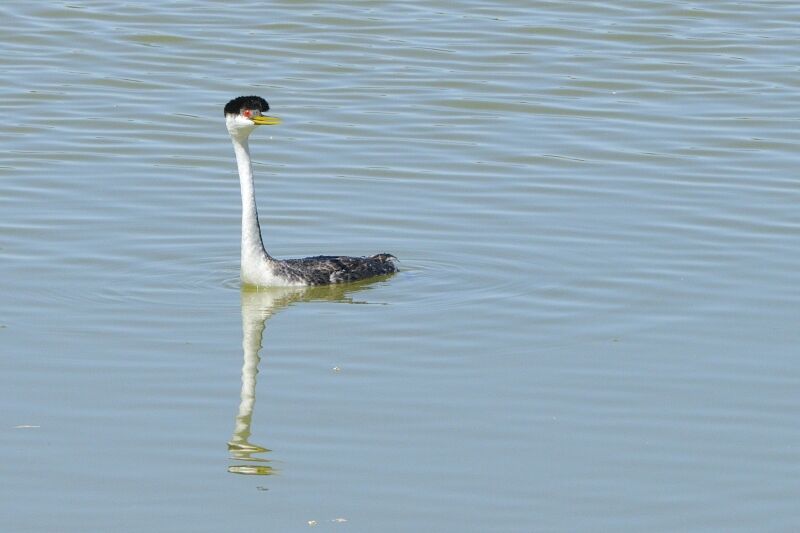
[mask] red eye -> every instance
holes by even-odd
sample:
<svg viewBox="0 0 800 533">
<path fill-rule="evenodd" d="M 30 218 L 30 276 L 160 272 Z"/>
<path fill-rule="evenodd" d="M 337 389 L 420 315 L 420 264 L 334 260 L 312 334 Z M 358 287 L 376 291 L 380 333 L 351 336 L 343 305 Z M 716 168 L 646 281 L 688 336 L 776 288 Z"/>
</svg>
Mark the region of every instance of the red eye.
<svg viewBox="0 0 800 533">
<path fill-rule="evenodd" d="M 244 110 L 242 114 L 244 114 L 242 115 L 248 118 L 251 117 L 252 113 L 252 111 L 248 110 Z"/>
</svg>

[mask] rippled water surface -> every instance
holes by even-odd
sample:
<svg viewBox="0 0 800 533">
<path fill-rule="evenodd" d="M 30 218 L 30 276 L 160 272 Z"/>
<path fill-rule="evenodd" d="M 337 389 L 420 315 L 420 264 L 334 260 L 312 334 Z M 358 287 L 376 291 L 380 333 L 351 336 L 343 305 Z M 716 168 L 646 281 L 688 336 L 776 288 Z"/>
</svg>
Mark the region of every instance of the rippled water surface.
<svg viewBox="0 0 800 533">
<path fill-rule="evenodd" d="M 3 2 L 0 7 L 0 463 L 0 530 L 9 532 L 272 531 L 434 532 L 543 531 L 793 531 L 800 527 L 800 361 L 800 183 L 797 151 L 800 15 L 796 2 L 661 1 L 459 2 L 73 2 Z M 390 252 L 401 258 L 401 273 L 367 283 L 306 291 L 240 291 L 238 278 L 240 200 L 233 155 L 222 117 L 223 104 L 242 93 L 264 95 L 284 124 L 258 130 L 251 139 L 262 228 L 269 252 L 279 257 Z"/>
</svg>

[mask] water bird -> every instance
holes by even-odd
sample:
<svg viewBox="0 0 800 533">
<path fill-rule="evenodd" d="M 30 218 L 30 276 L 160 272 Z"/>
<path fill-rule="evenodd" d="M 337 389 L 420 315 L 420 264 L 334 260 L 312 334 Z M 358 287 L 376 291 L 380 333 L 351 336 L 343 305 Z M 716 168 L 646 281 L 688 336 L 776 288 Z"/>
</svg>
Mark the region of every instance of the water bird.
<svg viewBox="0 0 800 533">
<path fill-rule="evenodd" d="M 224 108 L 227 129 L 231 137 L 239 173 L 242 203 L 241 263 L 240 272 L 241 280 L 244 284 L 259 286 L 300 286 L 323 285 L 354 281 L 396 272 L 395 258 L 392 254 L 382 253 L 367 257 L 335 256 L 318 256 L 294 259 L 277 259 L 268 254 L 263 244 L 258 218 L 254 187 L 254 179 L 248 141 L 250 135 L 258 126 L 280 124 L 280 119 L 263 114 L 269 110 L 269 104 L 264 98 L 257 96 L 240 96 L 227 103 Z"/>
</svg>

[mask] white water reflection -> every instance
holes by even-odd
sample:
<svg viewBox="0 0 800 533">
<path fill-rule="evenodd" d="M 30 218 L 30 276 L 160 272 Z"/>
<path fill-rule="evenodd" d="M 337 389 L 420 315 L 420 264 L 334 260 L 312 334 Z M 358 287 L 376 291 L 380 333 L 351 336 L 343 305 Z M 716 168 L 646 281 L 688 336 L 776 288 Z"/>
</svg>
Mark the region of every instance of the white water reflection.
<svg viewBox="0 0 800 533">
<path fill-rule="evenodd" d="M 256 400 L 257 378 L 263 345 L 263 336 L 267 321 L 278 312 L 298 302 L 317 300 L 348 303 L 367 303 L 353 301 L 350 295 L 386 278 L 385 276 L 353 284 L 345 284 L 317 287 L 281 287 L 263 288 L 245 287 L 241 292 L 243 366 L 239 408 L 236 416 L 233 434 L 228 444 L 230 459 L 236 463 L 228 467 L 228 471 L 235 474 L 254 475 L 270 475 L 276 472 L 263 455 L 272 450 L 251 441 L 253 416 Z"/>
</svg>

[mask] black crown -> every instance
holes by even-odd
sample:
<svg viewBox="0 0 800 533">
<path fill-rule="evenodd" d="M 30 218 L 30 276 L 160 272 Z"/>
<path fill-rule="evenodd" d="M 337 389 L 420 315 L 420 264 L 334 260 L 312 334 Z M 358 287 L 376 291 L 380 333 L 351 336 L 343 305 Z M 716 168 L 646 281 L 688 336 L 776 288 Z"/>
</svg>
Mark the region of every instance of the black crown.
<svg viewBox="0 0 800 533">
<path fill-rule="evenodd" d="M 224 114 L 239 114 L 242 109 L 249 109 L 258 110 L 263 113 L 269 110 L 269 105 L 266 100 L 258 96 L 240 96 L 230 101 L 224 106 Z"/>
</svg>

